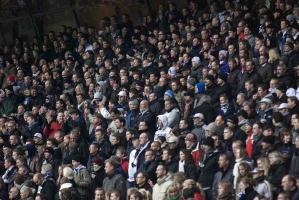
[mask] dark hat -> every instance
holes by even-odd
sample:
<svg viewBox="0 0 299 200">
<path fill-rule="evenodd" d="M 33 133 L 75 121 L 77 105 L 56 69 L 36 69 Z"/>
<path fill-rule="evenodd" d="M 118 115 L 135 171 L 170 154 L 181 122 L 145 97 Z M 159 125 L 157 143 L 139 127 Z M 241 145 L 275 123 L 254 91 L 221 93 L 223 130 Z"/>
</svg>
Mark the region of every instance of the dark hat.
<svg viewBox="0 0 299 200">
<path fill-rule="evenodd" d="M 203 145 L 208 145 L 206 146 L 214 147 L 214 139 L 211 137 L 207 137 L 205 141 L 204 140 Z"/>
<path fill-rule="evenodd" d="M 82 159 L 80 155 L 78 154 L 76 154 L 72 156 L 72 160 L 77 161 L 75 162 L 80 162 L 81 164 L 82 160 Z"/>
<path fill-rule="evenodd" d="M 225 74 L 220 74 L 219 73 L 218 78 L 224 81 L 225 83 L 227 79 L 227 75 Z"/>
<path fill-rule="evenodd" d="M 46 153 L 46 152 L 52 154 L 50 155 L 54 155 L 54 149 L 50 147 L 46 147 L 45 151 L 43 152 Z"/>
<path fill-rule="evenodd" d="M 274 145 L 275 141 L 275 136 L 271 135 L 267 136 L 264 136 L 262 142 L 267 143 L 273 145 Z"/>
</svg>

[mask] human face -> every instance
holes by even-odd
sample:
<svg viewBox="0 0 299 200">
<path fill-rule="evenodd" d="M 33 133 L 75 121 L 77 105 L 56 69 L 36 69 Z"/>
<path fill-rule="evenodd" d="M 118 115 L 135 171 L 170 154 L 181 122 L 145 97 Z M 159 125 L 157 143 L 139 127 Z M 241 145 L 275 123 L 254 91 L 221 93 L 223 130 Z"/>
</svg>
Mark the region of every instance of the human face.
<svg viewBox="0 0 299 200">
<path fill-rule="evenodd" d="M 105 173 L 107 174 L 111 174 L 109 173 L 113 172 L 114 168 L 114 166 L 108 162 L 105 163 L 105 167 L 104 170 L 105 168 Z"/>
<path fill-rule="evenodd" d="M 103 190 L 96 190 L 95 193 L 95 200 L 105 200 L 105 194 Z"/>
<path fill-rule="evenodd" d="M 159 165 L 158 166 L 156 170 L 157 179 L 158 178 L 160 178 L 164 176 L 165 175 L 165 171 L 163 166 Z"/>
<path fill-rule="evenodd" d="M 119 198 L 115 193 L 111 193 L 110 198 L 109 200 L 119 200 Z"/>
<path fill-rule="evenodd" d="M 281 185 L 284 191 L 288 192 L 291 191 L 291 190 L 293 186 L 291 181 L 289 181 L 287 177 L 283 177 L 282 182 L 281 180 Z"/>
<path fill-rule="evenodd" d="M 182 152 L 180 152 L 179 157 L 180 157 L 180 161 L 184 161 L 185 159 L 185 154 Z"/>
<path fill-rule="evenodd" d="M 111 136 L 111 141 L 110 141 L 112 145 L 116 145 L 118 142 L 117 138 L 115 136 Z"/>
<path fill-rule="evenodd" d="M 147 151 L 145 154 L 145 161 L 149 161 L 153 160 L 153 153 L 151 151 Z"/>
<path fill-rule="evenodd" d="M 163 161 L 167 161 L 169 159 L 169 155 L 168 151 L 163 151 L 162 155 L 162 159 Z"/>
<path fill-rule="evenodd" d="M 146 179 L 145 178 L 143 174 L 141 173 L 139 173 L 138 175 L 137 173 L 136 180 L 137 185 L 143 185 L 144 184 Z"/>
<path fill-rule="evenodd" d="M 244 167 L 243 166 L 239 166 L 239 173 L 241 176 L 245 176 L 246 171 Z"/>
<path fill-rule="evenodd" d="M 147 143 L 148 139 L 147 135 L 144 133 L 142 133 L 139 137 L 139 141 L 141 145 L 143 145 Z"/>
<path fill-rule="evenodd" d="M 220 156 L 218 162 L 219 169 L 220 168 L 222 168 L 226 166 L 228 161 L 227 160 L 224 156 Z"/>
</svg>

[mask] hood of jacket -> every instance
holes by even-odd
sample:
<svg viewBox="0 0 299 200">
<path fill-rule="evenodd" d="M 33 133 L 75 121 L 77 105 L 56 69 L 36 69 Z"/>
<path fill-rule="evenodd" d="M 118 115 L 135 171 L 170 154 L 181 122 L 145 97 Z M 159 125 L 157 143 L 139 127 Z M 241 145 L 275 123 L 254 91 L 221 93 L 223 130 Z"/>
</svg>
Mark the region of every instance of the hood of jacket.
<svg viewBox="0 0 299 200">
<path fill-rule="evenodd" d="M 157 116 L 158 118 L 162 123 L 162 127 L 159 127 L 159 128 L 164 130 L 165 129 L 168 127 L 168 119 L 166 115 L 159 115 Z"/>
</svg>

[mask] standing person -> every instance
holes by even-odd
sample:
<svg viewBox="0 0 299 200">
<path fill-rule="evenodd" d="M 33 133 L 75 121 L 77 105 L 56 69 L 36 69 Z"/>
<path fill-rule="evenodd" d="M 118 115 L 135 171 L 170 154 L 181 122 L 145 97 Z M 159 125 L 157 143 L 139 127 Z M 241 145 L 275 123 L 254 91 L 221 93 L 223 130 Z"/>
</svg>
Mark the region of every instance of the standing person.
<svg viewBox="0 0 299 200">
<path fill-rule="evenodd" d="M 87 169 L 84 165 L 81 164 L 82 160 L 80 155 L 74 155 L 72 159 L 72 164 L 74 171 L 74 181 L 77 187 L 80 197 L 80 199 L 85 200 L 86 198 L 86 200 L 90 199 L 89 191 L 89 187 L 91 183 L 91 178 L 89 173 Z"/>
<path fill-rule="evenodd" d="M 106 198 L 108 198 L 114 190 L 116 190 L 120 191 L 121 197 L 124 198 L 126 197 L 126 183 L 124 178 L 117 170 L 118 165 L 119 167 L 119 163 L 115 160 L 111 158 L 110 158 L 105 161 L 105 170 L 106 176 L 103 181 L 103 189 L 104 189 L 106 194 Z"/>
<path fill-rule="evenodd" d="M 207 199 L 213 199 L 212 194 L 212 188 L 214 176 L 218 169 L 217 160 L 218 162 L 218 154 L 215 150 L 214 143 L 214 139 L 210 138 L 212 137 L 207 137 L 207 138 L 203 144 L 204 155 L 202 160 L 199 165 L 200 169 L 200 173 L 198 181 L 202 186 L 204 191 L 205 191 Z"/>
<path fill-rule="evenodd" d="M 171 179 L 170 175 L 168 175 L 168 172 L 166 166 L 162 164 L 159 164 L 157 167 L 156 171 L 157 179 L 157 183 L 154 185 L 153 190 L 153 200 L 161 200 L 165 198 L 166 197 L 166 193 L 169 186 L 172 185 L 173 181 Z"/>
</svg>

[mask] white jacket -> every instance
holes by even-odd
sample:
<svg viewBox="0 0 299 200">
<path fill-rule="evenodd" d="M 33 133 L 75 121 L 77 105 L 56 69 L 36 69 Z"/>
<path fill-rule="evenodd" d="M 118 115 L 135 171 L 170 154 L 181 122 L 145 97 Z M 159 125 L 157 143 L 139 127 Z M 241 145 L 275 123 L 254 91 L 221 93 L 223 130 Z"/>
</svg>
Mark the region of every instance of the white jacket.
<svg viewBox="0 0 299 200">
<path fill-rule="evenodd" d="M 170 134 L 171 129 L 172 128 L 168 127 L 168 119 L 166 115 L 158 115 L 158 120 L 159 118 L 162 123 L 162 127 L 158 127 L 158 129 L 155 133 L 154 140 L 155 140 L 160 136 L 162 136 L 166 138 L 166 140 L 169 136 L 169 132 Z"/>
<path fill-rule="evenodd" d="M 172 181 L 170 176 L 168 175 L 165 176 L 165 177 L 158 179 L 156 184 L 154 185 L 153 190 L 152 200 L 162 200 L 166 199 L 167 196 L 166 193 L 169 186 L 172 185 L 173 181 Z"/>
</svg>

